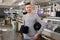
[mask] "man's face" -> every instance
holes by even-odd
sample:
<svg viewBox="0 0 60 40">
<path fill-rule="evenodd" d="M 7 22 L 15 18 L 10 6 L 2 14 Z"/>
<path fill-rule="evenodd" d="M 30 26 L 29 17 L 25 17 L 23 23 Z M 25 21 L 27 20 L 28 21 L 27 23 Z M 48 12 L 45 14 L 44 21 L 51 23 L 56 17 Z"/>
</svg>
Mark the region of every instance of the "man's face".
<svg viewBox="0 0 60 40">
<path fill-rule="evenodd" d="M 31 13 L 32 8 L 31 5 L 26 5 L 26 7 L 25 8 L 28 13 Z"/>
</svg>

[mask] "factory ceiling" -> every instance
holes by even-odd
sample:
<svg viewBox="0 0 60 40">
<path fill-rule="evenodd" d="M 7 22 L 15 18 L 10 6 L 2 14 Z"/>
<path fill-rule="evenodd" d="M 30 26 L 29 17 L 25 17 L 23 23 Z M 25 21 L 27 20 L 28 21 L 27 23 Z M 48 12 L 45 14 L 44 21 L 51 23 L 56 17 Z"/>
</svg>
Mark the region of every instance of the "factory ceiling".
<svg viewBox="0 0 60 40">
<path fill-rule="evenodd" d="M 38 4 L 43 4 L 44 5 L 51 1 L 55 1 L 60 4 L 60 0 L 0 0 L 0 5 L 12 6 L 18 6 L 18 3 L 23 1 L 26 2 L 32 2 L 33 4 L 37 3 Z"/>
<path fill-rule="evenodd" d="M 39 3 L 43 2 L 47 2 L 51 0 L 0 0 L 0 5 L 11 5 L 15 3 L 18 3 L 22 1 L 29 2 L 37 2 Z"/>
</svg>

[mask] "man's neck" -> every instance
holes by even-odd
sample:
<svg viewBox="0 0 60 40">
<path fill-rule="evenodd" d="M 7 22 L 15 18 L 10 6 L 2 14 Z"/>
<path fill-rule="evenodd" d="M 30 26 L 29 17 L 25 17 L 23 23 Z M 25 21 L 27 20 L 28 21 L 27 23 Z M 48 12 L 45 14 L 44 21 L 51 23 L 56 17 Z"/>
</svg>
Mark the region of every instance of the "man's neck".
<svg viewBox="0 0 60 40">
<path fill-rule="evenodd" d="M 29 15 L 33 14 L 31 13 L 31 12 L 27 14 Z"/>
</svg>

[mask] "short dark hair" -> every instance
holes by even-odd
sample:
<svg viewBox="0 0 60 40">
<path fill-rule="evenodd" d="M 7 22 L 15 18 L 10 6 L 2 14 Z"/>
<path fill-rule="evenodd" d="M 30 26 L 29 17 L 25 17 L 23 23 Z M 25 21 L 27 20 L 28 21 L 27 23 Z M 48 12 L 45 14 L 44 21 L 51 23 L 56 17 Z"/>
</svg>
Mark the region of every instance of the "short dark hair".
<svg viewBox="0 0 60 40">
<path fill-rule="evenodd" d="M 26 5 L 31 5 L 31 3 L 29 2 L 27 3 L 24 4 Z"/>
</svg>

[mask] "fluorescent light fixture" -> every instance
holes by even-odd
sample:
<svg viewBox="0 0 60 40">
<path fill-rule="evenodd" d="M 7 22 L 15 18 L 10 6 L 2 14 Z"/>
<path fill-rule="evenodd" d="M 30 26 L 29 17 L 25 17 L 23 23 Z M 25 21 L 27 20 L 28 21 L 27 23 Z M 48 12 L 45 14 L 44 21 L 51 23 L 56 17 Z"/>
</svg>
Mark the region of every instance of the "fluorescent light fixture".
<svg viewBox="0 0 60 40">
<path fill-rule="evenodd" d="M 24 5 L 24 1 L 21 2 L 17 4 L 21 6 L 22 5 Z"/>
<path fill-rule="evenodd" d="M 13 7 L 9 8 L 12 9 L 13 9 Z"/>
<path fill-rule="evenodd" d="M 1 0 L 0 0 L 1 3 L 3 1 Z"/>
</svg>

